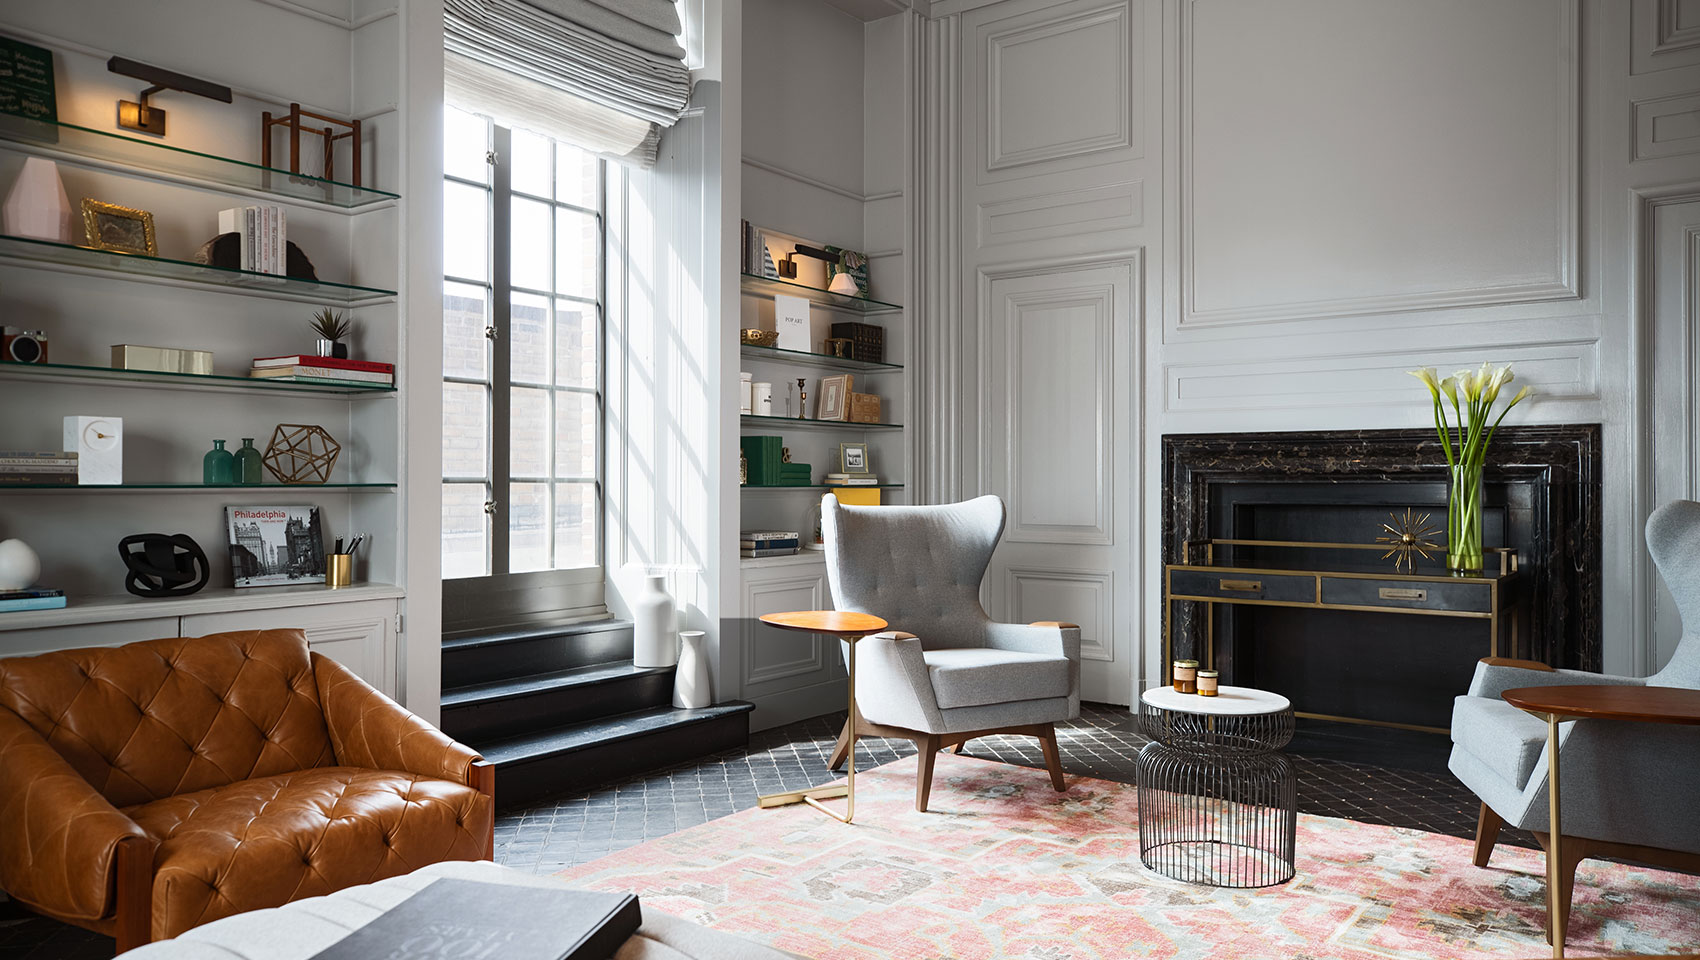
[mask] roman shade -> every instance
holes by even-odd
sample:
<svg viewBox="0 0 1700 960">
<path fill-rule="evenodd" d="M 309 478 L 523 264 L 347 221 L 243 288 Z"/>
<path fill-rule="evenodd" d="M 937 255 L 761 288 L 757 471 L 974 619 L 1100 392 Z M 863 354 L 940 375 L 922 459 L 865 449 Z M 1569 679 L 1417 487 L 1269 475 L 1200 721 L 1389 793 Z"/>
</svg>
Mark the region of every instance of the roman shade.
<svg viewBox="0 0 1700 960">
<path fill-rule="evenodd" d="M 647 167 L 654 165 L 661 130 L 677 121 L 690 97 L 690 79 L 679 40 L 680 16 L 675 0 L 445 0 L 445 99 L 448 104 L 579 146 L 590 151 Z"/>
</svg>

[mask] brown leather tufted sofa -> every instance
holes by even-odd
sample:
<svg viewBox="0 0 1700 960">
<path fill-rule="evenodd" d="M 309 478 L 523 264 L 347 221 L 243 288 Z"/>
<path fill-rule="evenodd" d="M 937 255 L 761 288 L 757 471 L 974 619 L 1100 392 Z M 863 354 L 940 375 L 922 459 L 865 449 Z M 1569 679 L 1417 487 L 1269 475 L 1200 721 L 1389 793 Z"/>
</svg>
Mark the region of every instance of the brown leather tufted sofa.
<svg viewBox="0 0 1700 960">
<path fill-rule="evenodd" d="M 267 630 L 177 638 L 0 660 L 0 889 L 44 914 L 117 937 L 119 951 L 223 917 L 409 872 L 436 861 L 488 859 L 492 856 L 494 768 L 333 661 L 310 652 L 301 630 Z"/>
</svg>

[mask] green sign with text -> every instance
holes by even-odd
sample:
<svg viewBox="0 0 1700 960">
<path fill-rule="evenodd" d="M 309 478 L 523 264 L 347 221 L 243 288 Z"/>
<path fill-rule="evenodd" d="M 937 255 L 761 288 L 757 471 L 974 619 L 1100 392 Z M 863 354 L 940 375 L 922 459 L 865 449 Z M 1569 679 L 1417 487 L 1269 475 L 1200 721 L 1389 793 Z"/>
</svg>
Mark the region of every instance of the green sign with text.
<svg viewBox="0 0 1700 960">
<path fill-rule="evenodd" d="M 57 121 L 52 51 L 0 36 L 0 112 L 48 121 Z"/>
</svg>

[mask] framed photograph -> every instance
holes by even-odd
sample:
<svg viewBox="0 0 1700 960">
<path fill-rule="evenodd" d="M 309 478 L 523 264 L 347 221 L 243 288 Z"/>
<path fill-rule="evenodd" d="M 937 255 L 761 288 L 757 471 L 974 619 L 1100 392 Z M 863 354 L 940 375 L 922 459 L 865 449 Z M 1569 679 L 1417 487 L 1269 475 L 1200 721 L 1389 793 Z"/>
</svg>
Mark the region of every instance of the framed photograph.
<svg viewBox="0 0 1700 960">
<path fill-rule="evenodd" d="M 289 506 L 226 506 L 230 560 L 236 588 L 297 585 L 314 582 L 323 583 L 325 576 L 324 541 L 319 508 L 306 505 Z"/>
<path fill-rule="evenodd" d="M 152 213 L 85 198 L 81 202 L 87 245 L 95 249 L 152 256 L 159 255 Z"/>
<path fill-rule="evenodd" d="M 840 472 L 851 476 L 867 474 L 871 473 L 871 456 L 866 442 L 855 442 L 839 444 L 840 462 Z"/>
<path fill-rule="evenodd" d="M 853 375 L 845 374 L 836 376 L 821 378 L 819 397 L 817 408 L 817 419 L 825 421 L 845 421 L 849 416 L 849 396 L 851 392 Z"/>
</svg>

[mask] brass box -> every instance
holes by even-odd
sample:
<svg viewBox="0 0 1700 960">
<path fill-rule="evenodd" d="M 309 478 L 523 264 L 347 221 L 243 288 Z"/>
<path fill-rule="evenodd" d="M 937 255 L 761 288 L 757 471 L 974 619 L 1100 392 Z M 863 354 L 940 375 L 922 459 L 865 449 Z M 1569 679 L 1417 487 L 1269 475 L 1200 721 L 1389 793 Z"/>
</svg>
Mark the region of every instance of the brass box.
<svg viewBox="0 0 1700 960">
<path fill-rule="evenodd" d="M 860 423 L 877 423 L 881 421 L 881 399 L 878 395 L 851 393 L 849 397 L 848 416 L 849 421 Z"/>
<path fill-rule="evenodd" d="M 121 344 L 111 346 L 111 367 L 115 369 L 187 374 L 210 375 L 213 371 L 213 355 L 211 351 Z"/>
</svg>

